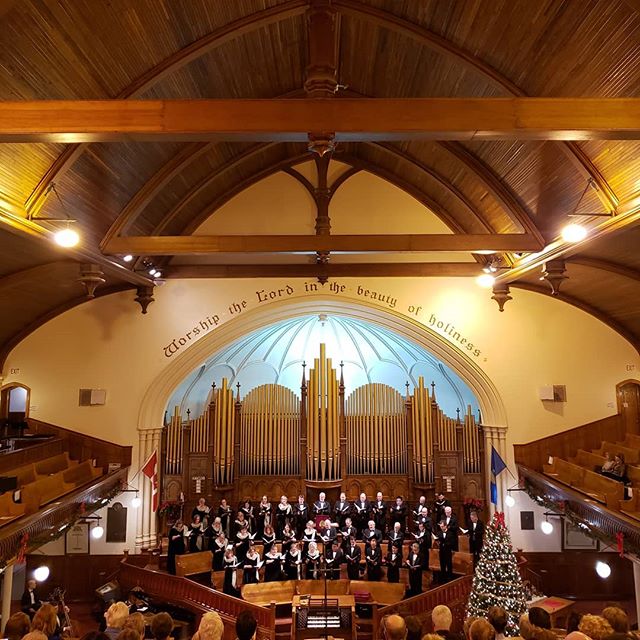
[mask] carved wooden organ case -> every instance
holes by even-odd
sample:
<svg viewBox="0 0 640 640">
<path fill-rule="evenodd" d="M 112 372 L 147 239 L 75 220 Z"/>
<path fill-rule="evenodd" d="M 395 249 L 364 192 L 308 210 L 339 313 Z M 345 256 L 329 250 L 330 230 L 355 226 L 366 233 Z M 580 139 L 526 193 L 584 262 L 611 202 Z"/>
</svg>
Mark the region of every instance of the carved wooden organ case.
<svg viewBox="0 0 640 640">
<path fill-rule="evenodd" d="M 369 383 L 346 393 L 341 364 L 336 368 L 321 344 L 319 356 L 308 370 L 303 364 L 300 396 L 282 385 L 266 384 L 254 388 L 241 399 L 240 384 L 234 390 L 224 378 L 219 388 L 213 383 L 210 403 L 201 416 L 180 415 L 177 407 L 163 430 L 162 500 L 180 500 L 181 493 L 188 504 L 204 496 L 211 505 L 224 496 L 233 505 L 244 499 L 258 500 L 265 494 L 275 505 L 281 495 L 287 495 L 292 502 L 301 494 L 313 501 L 322 489 L 332 501 L 342 489 L 352 501 L 363 490 L 370 499 L 380 490 L 387 500 L 399 495 L 411 500 L 426 492 L 430 501 L 435 490 L 442 491 L 449 500 L 459 504 L 465 498 L 485 499 L 483 432 L 469 406 L 463 416 L 458 409 L 456 417 L 445 416 L 437 403 L 434 384 L 427 388 L 421 376 L 414 390 L 407 382 L 405 396 L 386 384 Z"/>
</svg>

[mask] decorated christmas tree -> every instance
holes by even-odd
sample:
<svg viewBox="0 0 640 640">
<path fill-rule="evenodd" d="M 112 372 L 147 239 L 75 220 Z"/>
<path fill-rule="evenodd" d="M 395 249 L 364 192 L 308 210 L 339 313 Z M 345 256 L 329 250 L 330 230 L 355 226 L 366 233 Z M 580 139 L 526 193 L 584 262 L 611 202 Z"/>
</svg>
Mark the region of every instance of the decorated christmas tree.
<svg viewBox="0 0 640 640">
<path fill-rule="evenodd" d="M 508 624 L 505 632 L 507 636 L 519 636 L 519 628 L 518 624 L 520 616 L 527 611 L 525 592 L 503 513 L 496 513 L 485 531 L 484 543 L 480 558 L 476 568 L 467 609 L 467 616 L 486 617 L 489 607 L 499 606 L 506 610 L 508 617 Z"/>
</svg>

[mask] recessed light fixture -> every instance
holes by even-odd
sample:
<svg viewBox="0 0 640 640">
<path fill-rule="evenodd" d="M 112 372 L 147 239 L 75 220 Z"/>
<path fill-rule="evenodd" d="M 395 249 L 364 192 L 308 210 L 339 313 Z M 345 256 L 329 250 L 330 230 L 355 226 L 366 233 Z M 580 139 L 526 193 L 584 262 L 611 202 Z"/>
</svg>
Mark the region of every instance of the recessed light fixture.
<svg viewBox="0 0 640 640">
<path fill-rule="evenodd" d="M 123 261 L 129 263 L 127 262 L 131 262 L 133 259 L 133 255 L 129 254 L 126 255 L 122 257 Z"/>
</svg>

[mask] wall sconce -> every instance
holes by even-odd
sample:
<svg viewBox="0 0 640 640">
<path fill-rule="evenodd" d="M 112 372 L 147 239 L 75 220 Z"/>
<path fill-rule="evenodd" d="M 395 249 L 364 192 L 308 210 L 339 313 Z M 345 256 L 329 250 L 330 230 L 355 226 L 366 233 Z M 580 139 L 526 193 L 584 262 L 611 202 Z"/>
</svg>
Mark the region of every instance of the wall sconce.
<svg viewBox="0 0 640 640">
<path fill-rule="evenodd" d="M 524 491 L 526 490 L 516 485 L 515 486 L 508 489 L 507 490 L 507 495 L 505 498 L 505 505 L 510 508 L 514 506 L 515 506 L 515 500 L 511 494 L 512 491 Z"/>
</svg>

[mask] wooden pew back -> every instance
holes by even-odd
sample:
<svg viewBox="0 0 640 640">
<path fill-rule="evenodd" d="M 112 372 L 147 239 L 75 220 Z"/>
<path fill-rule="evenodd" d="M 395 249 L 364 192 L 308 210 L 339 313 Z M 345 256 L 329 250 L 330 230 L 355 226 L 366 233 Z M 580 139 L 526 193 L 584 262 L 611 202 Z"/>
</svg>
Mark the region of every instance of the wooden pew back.
<svg viewBox="0 0 640 640">
<path fill-rule="evenodd" d="M 21 498 L 22 502 L 25 506 L 25 513 L 34 513 L 42 506 L 61 496 L 75 488 L 73 484 L 65 483 L 63 477 L 63 471 L 59 473 L 41 478 L 32 483 L 25 485 L 21 490 Z"/>
<path fill-rule="evenodd" d="M 68 469 L 72 466 L 78 464 L 78 461 L 69 459 L 68 451 L 64 453 L 45 459 L 35 463 L 35 469 L 37 474 L 41 476 L 46 476 L 55 474 L 61 471 L 64 471 Z"/>
<path fill-rule="evenodd" d="M 599 451 L 603 454 L 608 451 L 612 457 L 619 453 L 623 453 L 626 464 L 637 464 L 640 460 L 640 450 L 626 446 L 621 444 L 605 441 Z"/>
<path fill-rule="evenodd" d="M 93 480 L 103 474 L 102 468 L 94 468 L 91 460 L 87 460 L 82 463 L 77 464 L 68 469 L 63 472 L 63 477 L 65 482 L 74 484 L 77 487 Z"/>
<path fill-rule="evenodd" d="M 176 556 L 176 575 L 182 577 L 204 573 L 210 573 L 212 570 L 212 563 L 213 555 L 211 551 L 203 551 L 199 552 L 186 554 Z"/>
</svg>

